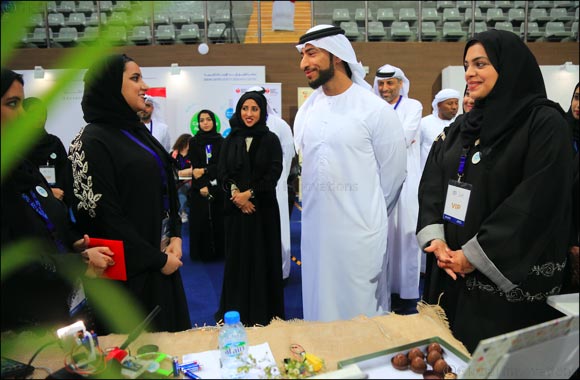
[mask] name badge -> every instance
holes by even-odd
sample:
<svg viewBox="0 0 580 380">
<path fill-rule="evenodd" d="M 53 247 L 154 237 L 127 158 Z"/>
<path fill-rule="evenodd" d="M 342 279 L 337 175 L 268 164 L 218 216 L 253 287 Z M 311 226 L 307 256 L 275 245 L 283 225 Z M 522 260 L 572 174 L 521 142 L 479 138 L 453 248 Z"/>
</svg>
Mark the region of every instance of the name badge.
<svg viewBox="0 0 580 380">
<path fill-rule="evenodd" d="M 472 186 L 468 183 L 464 183 L 453 180 L 450 180 L 447 191 L 445 203 L 443 219 L 452 223 L 462 226 L 464 225 Z"/>
<path fill-rule="evenodd" d="M 52 165 L 41 165 L 40 167 L 39 165 L 39 170 L 44 177 L 51 186 L 56 184 L 56 174 L 55 167 Z"/>
</svg>

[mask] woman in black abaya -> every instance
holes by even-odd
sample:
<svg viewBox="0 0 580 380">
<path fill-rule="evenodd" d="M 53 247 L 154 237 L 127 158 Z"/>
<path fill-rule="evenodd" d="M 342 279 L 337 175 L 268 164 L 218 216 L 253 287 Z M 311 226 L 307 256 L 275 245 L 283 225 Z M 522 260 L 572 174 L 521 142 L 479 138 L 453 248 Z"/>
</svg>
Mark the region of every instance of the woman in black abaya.
<svg viewBox="0 0 580 380">
<path fill-rule="evenodd" d="M 223 144 L 219 163 L 218 178 L 223 184 L 225 192 L 224 212 L 225 218 L 225 259 L 224 278 L 219 310 L 215 315 L 216 321 L 222 320 L 225 312 L 231 310 L 239 311 L 242 323 L 248 326 L 256 324 L 267 325 L 275 316 L 284 319 L 284 298 L 282 277 L 280 221 L 275 189 L 282 170 L 282 150 L 279 140 L 275 134 L 269 131 L 266 125 L 267 113 L 267 104 L 264 96 L 256 92 L 248 92 L 243 95 L 237 103 L 235 115 L 230 119 L 232 131 Z"/>
<path fill-rule="evenodd" d="M 71 282 L 83 278 L 83 272 L 90 277 L 100 276 L 108 266 L 114 265 L 113 253 L 106 247 L 87 248 L 89 237 L 76 231 L 68 218 L 69 214 L 63 202 L 56 198 L 45 178 L 27 154 L 16 157 L 16 164 L 2 173 L 1 198 L 1 241 L 2 265 L 6 272 L 2 274 L 1 331 L 44 327 L 51 329 L 83 319 L 88 329 L 93 329 L 91 314 L 82 302 L 74 302 L 73 298 L 80 301 L 84 298 L 72 296 L 82 294 L 78 285 Z M 23 111 L 24 83 L 21 75 L 3 68 L 1 72 L 1 124 L 3 135 L 6 128 L 19 128 Z M 26 249 L 26 245 L 10 254 L 10 247 L 14 248 L 18 243 L 35 241 L 34 250 Z M 19 265 L 14 265 L 16 259 L 21 261 Z M 82 264 L 83 257 L 88 267 Z"/>
<path fill-rule="evenodd" d="M 217 179 L 218 165 L 223 138 L 217 131 L 215 115 L 211 110 L 201 110 L 198 114 L 198 120 L 199 130 L 189 143 L 189 157 L 192 167 L 183 171 L 192 171 L 192 183 L 190 195 L 190 214 L 189 218 L 190 238 L 190 259 L 207 261 L 223 258 L 224 254 L 223 205 L 223 190 L 220 183 Z"/>
<path fill-rule="evenodd" d="M 94 65 L 87 71 L 82 102 L 84 118 L 88 125 L 81 130 L 71 144 L 69 158 L 72 162 L 74 178 L 75 212 L 79 225 L 96 237 L 123 241 L 127 272 L 127 281 L 123 283 L 141 305 L 145 313 L 150 313 L 158 304 L 162 309 L 150 325 L 153 331 L 181 331 L 191 327 L 188 309 L 179 268 L 182 264 L 181 223 L 178 213 L 179 205 L 176 189 L 176 177 L 169 154 L 140 121 L 137 112 L 145 108 L 144 96 L 148 86 L 144 83 L 139 66 L 130 58 L 124 55 L 113 55 Z"/>
<path fill-rule="evenodd" d="M 572 157 L 562 109 L 555 103 L 548 100 L 539 66 L 527 46 L 513 33 L 491 30 L 476 35 L 467 42 L 464 53 L 465 75 L 471 97 L 475 100 L 474 108 L 461 119 L 446 129 L 433 146 L 420 183 L 418 237 L 421 247 L 434 256 L 429 275 L 463 277 L 454 312 L 449 309 L 452 332 L 472 353 L 480 340 L 546 321 L 561 315 L 546 304 L 546 297 L 560 293 L 569 237 L 569 226 L 571 215 Z M 430 303 L 437 303 L 437 292 L 426 292 L 424 299 Z M 449 190 L 464 197 L 446 197 Z"/>
</svg>

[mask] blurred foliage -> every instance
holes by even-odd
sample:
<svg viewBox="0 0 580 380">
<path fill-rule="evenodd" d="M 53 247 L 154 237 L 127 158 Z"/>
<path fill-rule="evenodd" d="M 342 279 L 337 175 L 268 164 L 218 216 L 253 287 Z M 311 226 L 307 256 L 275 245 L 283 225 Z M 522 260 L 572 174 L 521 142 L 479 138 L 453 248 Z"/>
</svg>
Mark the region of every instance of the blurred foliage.
<svg viewBox="0 0 580 380">
<path fill-rule="evenodd" d="M 145 318 L 145 314 L 138 304 L 123 287 L 114 281 L 104 280 L 87 280 L 84 285 L 87 298 L 95 311 L 101 319 L 110 323 L 109 328 L 113 331 L 122 331 L 129 332 Z M 90 46 L 81 46 L 63 49 L 61 58 L 55 63 L 53 67 L 66 68 L 45 93 L 39 96 L 49 108 L 76 78 L 87 68 L 112 52 L 115 48 L 102 29 L 101 36 L 96 43 Z M 4 180 L 18 161 L 35 142 L 40 135 L 39 121 L 40 115 L 38 111 L 27 113 L 20 118 L 2 126 L 1 135 L 1 179 Z M 1 38 L 1 63 L 4 68 L 19 45 L 26 32 L 22 25 L 27 25 L 32 13 L 46 12 L 46 1 L 20 1 L 8 2 L 2 1 Z M 17 332 L 2 333 L 1 355 L 21 357 L 25 354 L 30 355 L 48 340 L 56 338 L 56 329 L 64 326 L 46 326 L 42 328 L 35 328 L 25 333 Z M 1 278 L 2 282 L 9 276 L 23 266 L 30 264 L 39 259 L 33 252 L 39 252 L 43 247 L 39 241 L 19 241 L 2 247 L 1 258 Z M 72 264 L 63 270 L 63 275 L 73 284 L 80 274 L 85 270 Z M 25 353 L 19 352 L 25 348 Z M 24 89 L 26 95 L 26 82 Z"/>
</svg>

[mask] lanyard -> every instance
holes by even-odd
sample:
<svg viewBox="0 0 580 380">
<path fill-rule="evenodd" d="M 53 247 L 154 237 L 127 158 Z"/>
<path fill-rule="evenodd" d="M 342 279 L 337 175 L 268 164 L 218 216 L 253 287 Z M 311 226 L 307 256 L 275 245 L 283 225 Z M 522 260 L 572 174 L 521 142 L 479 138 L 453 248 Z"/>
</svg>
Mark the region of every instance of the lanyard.
<svg viewBox="0 0 580 380">
<path fill-rule="evenodd" d="M 25 193 L 22 193 L 22 197 L 27 203 L 41 218 L 54 241 L 57 246 L 59 252 L 62 253 L 66 252 L 66 249 L 62 241 L 57 237 L 55 225 L 52 222 L 46 213 L 36 195 L 33 190 L 29 191 L 30 196 Z"/>
<path fill-rule="evenodd" d="M 180 154 L 178 154 L 178 166 L 180 170 L 183 169 L 187 168 L 190 166 L 189 161 L 188 159 Z"/>
<path fill-rule="evenodd" d="M 163 197 L 163 201 L 164 209 L 167 210 L 169 209 L 169 202 L 167 194 L 168 191 L 167 174 L 165 171 L 163 163 L 160 157 L 156 152 L 146 145 L 139 140 L 128 131 L 123 129 L 122 132 L 132 140 L 139 145 L 144 149 L 150 153 L 156 160 L 159 168 L 162 179 L 163 185 L 165 189 L 165 193 Z"/>
<path fill-rule="evenodd" d="M 457 173 L 458 173 L 458 177 L 457 181 L 461 183 L 461 178 L 463 177 L 465 166 L 466 161 L 469 150 L 469 147 L 464 147 L 463 146 L 462 151 L 460 158 L 459 165 Z"/>
<path fill-rule="evenodd" d="M 398 100 L 394 107 L 395 111 L 399 105 L 401 101 L 403 96 L 401 95 L 400 95 Z"/>
<path fill-rule="evenodd" d="M 205 147 L 206 161 L 206 165 L 210 163 L 209 162 L 212 156 L 212 148 L 211 144 L 207 144 Z"/>
<path fill-rule="evenodd" d="M 466 161 L 470 148 L 469 146 L 462 148 L 458 170 L 458 182 L 461 182 L 461 178 L 463 177 L 465 166 Z M 479 163 L 481 158 L 480 153 L 478 150 L 474 155 L 472 159 L 472 163 L 477 164 Z M 479 138 L 474 142 L 474 147 L 476 148 L 478 147 L 480 143 L 480 139 Z"/>
</svg>

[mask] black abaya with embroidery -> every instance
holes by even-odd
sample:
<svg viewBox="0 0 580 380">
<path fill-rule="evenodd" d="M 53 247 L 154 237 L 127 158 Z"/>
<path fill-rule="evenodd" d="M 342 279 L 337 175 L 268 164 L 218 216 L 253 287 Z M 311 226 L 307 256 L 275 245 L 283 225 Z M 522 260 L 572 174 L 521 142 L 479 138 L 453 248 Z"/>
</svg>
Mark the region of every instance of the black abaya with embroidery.
<svg viewBox="0 0 580 380">
<path fill-rule="evenodd" d="M 563 112 L 558 105 L 547 100 L 540 70 L 532 54 L 519 39 L 511 33 L 493 30 L 476 35 L 465 50 L 474 42 L 481 42 L 500 77 L 487 97 L 476 101 L 474 109 L 443 131 L 431 149 L 419 187 L 419 204 L 418 238 L 423 248 L 434 238 L 443 239 L 452 251 L 462 249 L 466 257 L 476 268 L 474 272 L 467 274 L 456 289 L 458 294 L 446 302 L 454 307 L 444 307 L 450 319 L 452 332 L 472 353 L 480 340 L 546 321 L 562 314 L 546 304 L 546 297 L 559 293 L 566 259 L 571 214 L 572 158 Z M 467 150 L 465 171 L 461 181 L 472 185 L 464 226 L 460 226 L 442 219 L 449 180 L 457 180 L 459 162 L 464 146 Z M 446 289 L 447 274 L 433 262 L 427 271 L 424 299 L 429 303 L 436 304 L 441 291 Z"/>
<path fill-rule="evenodd" d="M 146 315 L 159 304 L 161 310 L 152 323 L 150 329 L 156 331 L 181 331 L 191 327 L 187 303 L 179 270 L 168 276 L 160 272 L 168 258 L 161 248 L 162 220 L 169 214 L 169 237 L 181 237 L 181 222 L 179 218 L 175 174 L 170 156 L 139 120 L 135 112 L 128 106 L 121 93 L 124 64 L 121 56 L 111 56 L 100 73 L 90 68 L 85 79 L 85 89 L 82 104 L 85 119 L 89 124 L 81 130 L 71 144 L 69 158 L 72 162 L 76 203 L 74 208 L 78 223 L 91 237 L 119 240 L 123 240 L 128 279 L 123 283 L 142 307 Z"/>
</svg>

